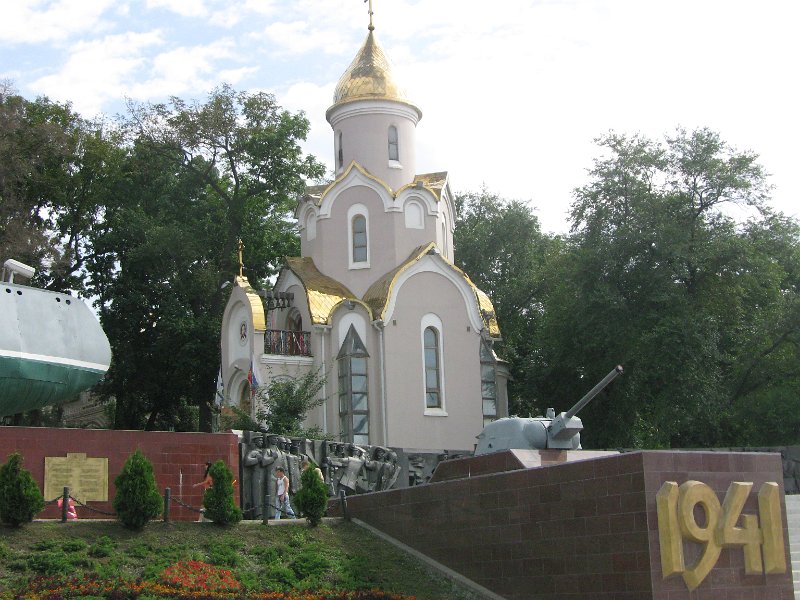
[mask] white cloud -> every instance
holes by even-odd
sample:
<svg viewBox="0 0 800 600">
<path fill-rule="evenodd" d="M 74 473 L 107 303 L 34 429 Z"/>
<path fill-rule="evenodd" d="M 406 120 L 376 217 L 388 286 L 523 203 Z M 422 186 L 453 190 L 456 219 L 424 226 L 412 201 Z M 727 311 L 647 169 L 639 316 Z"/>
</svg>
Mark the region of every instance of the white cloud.
<svg viewBox="0 0 800 600">
<path fill-rule="evenodd" d="M 206 6 L 205 0 L 146 0 L 146 7 L 149 9 L 162 8 L 184 17 L 196 17 L 200 18 L 208 16 L 209 12 Z"/>
<path fill-rule="evenodd" d="M 59 72 L 53 75 L 48 75 L 31 82 L 30 87 L 35 91 L 63 101 L 71 101 L 77 111 L 86 116 L 93 116 L 100 112 L 105 101 L 111 98 L 122 98 L 127 95 L 135 73 L 146 62 L 142 52 L 149 48 L 164 43 L 160 31 L 152 31 L 147 33 L 130 33 L 108 36 L 96 41 L 77 43 L 70 51 L 69 57 Z"/>
<path fill-rule="evenodd" d="M 271 42 L 277 46 L 272 52 L 277 55 L 298 55 L 307 54 L 313 51 L 319 51 L 326 54 L 333 54 L 340 53 L 344 47 L 344 38 L 339 32 L 332 30 L 319 30 L 311 26 L 305 21 L 295 21 L 291 22 L 276 22 L 266 27 L 263 33 Z"/>
<path fill-rule="evenodd" d="M 10 0 L 3 3 L 0 25 L 0 42 L 16 44 L 21 43 L 29 44 L 53 41 L 61 41 L 80 34 L 95 31 L 99 28 L 104 28 L 108 25 L 101 22 L 102 15 L 110 8 L 114 6 L 114 0 L 81 0 L 77 2 L 69 0 Z"/>
<path fill-rule="evenodd" d="M 188 92 L 193 95 L 204 94 L 221 83 L 220 71 L 216 64 L 232 56 L 233 42 L 227 39 L 222 39 L 207 45 L 176 48 L 157 55 L 153 60 L 148 77 L 140 79 L 138 83 L 129 88 L 129 94 L 132 98 L 144 100 L 169 96 L 177 96 Z M 234 70 L 224 70 L 225 73 L 234 74 Z M 237 74 L 244 75 L 241 69 Z"/>
<path fill-rule="evenodd" d="M 534 0 L 491 7 L 476 0 L 397 0 L 374 2 L 376 34 L 395 65 L 397 77 L 425 115 L 418 128 L 418 171 L 449 169 L 455 190 L 476 189 L 483 183 L 504 196 L 533 200 L 549 229 L 562 229 L 571 189 L 585 182 L 585 172 L 598 152 L 591 139 L 611 129 L 659 137 L 677 127 L 711 126 L 733 145 L 759 151 L 788 210 L 800 192 L 794 173 L 794 145 L 800 134 L 794 72 L 800 41 L 794 30 L 800 18 L 800 3 L 768 0 L 756 4 L 743 0 Z M 124 96 L 159 101 L 170 94 L 199 99 L 222 82 L 274 90 L 285 107 L 305 111 L 312 124 L 307 149 L 326 161 L 332 157 L 330 128 L 324 117 L 334 86 L 367 34 L 367 4 L 353 0 L 143 0 L 126 0 L 112 6 L 111 0 L 7 0 L 0 26 L 0 73 L 13 77 L 23 93 L 38 92 L 94 109 L 118 105 Z M 165 33 L 149 45 L 135 46 L 134 37 L 104 36 L 111 25 L 118 31 L 161 27 Z M 85 40 L 68 52 L 65 65 L 53 64 L 51 41 L 78 37 Z M 16 46 L 19 40 L 41 40 L 40 45 Z"/>
</svg>

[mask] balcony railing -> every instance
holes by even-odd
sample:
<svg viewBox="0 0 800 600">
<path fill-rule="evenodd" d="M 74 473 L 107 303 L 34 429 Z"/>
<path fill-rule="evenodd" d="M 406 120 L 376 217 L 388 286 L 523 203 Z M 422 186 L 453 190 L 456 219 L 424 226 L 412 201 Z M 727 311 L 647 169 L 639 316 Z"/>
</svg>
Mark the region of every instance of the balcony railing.
<svg viewBox="0 0 800 600">
<path fill-rule="evenodd" d="M 310 337 L 310 332 L 283 330 L 273 330 L 269 329 L 265 331 L 265 353 L 269 354 L 291 356 L 311 356 Z"/>
</svg>

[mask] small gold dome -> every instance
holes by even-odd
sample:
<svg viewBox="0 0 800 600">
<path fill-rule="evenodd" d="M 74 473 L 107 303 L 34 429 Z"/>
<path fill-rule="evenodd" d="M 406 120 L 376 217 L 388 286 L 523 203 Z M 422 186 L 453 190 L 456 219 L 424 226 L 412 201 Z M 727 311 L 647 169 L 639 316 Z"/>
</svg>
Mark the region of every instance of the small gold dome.
<svg viewBox="0 0 800 600">
<path fill-rule="evenodd" d="M 395 80 L 391 71 L 391 66 L 388 59 L 375 39 L 374 34 L 370 31 L 364 43 L 354 59 L 337 84 L 334 94 L 334 106 L 348 102 L 358 100 L 374 99 L 398 101 L 412 106 L 421 114 L 418 108 L 408 100 L 405 93 Z"/>
</svg>

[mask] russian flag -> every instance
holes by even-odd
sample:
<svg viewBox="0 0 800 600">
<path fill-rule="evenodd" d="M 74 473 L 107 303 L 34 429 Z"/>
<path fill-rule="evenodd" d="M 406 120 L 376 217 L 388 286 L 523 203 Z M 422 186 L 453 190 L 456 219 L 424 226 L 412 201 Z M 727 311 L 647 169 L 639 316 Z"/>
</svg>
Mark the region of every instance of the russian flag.
<svg viewBox="0 0 800 600">
<path fill-rule="evenodd" d="M 250 390 L 251 398 L 255 397 L 257 389 L 259 385 L 256 375 L 253 368 L 253 364 L 251 360 L 250 368 L 248 375 L 248 381 L 250 386 Z"/>
</svg>

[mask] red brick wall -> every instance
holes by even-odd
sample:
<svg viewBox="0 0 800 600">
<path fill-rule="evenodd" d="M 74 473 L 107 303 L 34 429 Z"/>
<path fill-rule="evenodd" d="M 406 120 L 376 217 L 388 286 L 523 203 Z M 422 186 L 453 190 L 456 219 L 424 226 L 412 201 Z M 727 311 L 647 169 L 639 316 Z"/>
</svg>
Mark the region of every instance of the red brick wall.
<svg viewBox="0 0 800 600">
<path fill-rule="evenodd" d="M 111 504 L 115 494 L 114 480 L 120 472 L 129 455 L 139 448 L 153 464 L 157 485 L 162 496 L 165 487 L 170 487 L 172 496 L 191 506 L 200 507 L 202 503 L 202 488 L 192 485 L 202 480 L 206 461 L 224 460 L 238 479 L 238 439 L 234 433 L 219 433 L 215 434 L 42 428 L 14 427 L 0 427 L 0 461 L 5 462 L 7 455 L 17 451 L 23 456 L 25 468 L 31 472 L 40 489 L 44 488 L 44 457 L 64 457 L 68 453 L 84 453 L 90 458 L 108 458 L 109 502 L 90 502 L 88 506 L 108 512 L 113 512 Z M 171 517 L 176 520 L 196 520 L 199 515 L 172 502 Z M 112 518 L 79 506 L 77 510 L 79 518 Z M 43 518 L 60 518 L 60 513 L 56 506 L 49 506 L 38 517 Z"/>
<path fill-rule="evenodd" d="M 348 498 L 348 509 L 352 517 L 359 518 L 505 597 L 548 600 L 639 600 L 647 598 L 666 600 L 711 598 L 780 600 L 793 598 L 791 574 L 745 578 L 741 549 L 724 549 L 715 569 L 695 592 L 689 592 L 679 575 L 662 580 L 658 542 L 655 496 L 663 481 L 696 479 L 710 484 L 722 499 L 731 480 L 754 481 L 756 491 L 763 481 L 782 481 L 780 458 L 776 455 L 754 454 L 684 453 L 670 451 L 633 453 L 534 469 L 520 470 Z M 744 512 L 758 512 L 750 498 Z"/>
</svg>

